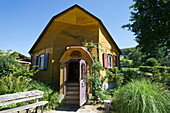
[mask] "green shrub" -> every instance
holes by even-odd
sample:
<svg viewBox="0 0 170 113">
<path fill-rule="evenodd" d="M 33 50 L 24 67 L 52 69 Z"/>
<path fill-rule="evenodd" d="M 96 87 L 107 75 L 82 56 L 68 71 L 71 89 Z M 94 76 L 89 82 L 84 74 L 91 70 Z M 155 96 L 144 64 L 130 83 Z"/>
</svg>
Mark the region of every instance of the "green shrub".
<svg viewBox="0 0 170 113">
<path fill-rule="evenodd" d="M 170 73 L 170 67 L 162 66 L 166 69 L 164 70 L 167 70 L 167 73 Z"/>
<path fill-rule="evenodd" d="M 10 51 L 5 52 L 1 50 L 0 51 L 0 95 L 13 93 L 29 91 L 30 90 L 40 90 L 44 92 L 44 96 L 43 96 L 42 100 L 46 101 L 50 101 L 49 102 L 46 107 L 48 110 L 48 108 L 53 109 L 57 109 L 59 105 L 60 101 L 60 97 L 57 91 L 58 88 L 59 87 L 51 83 L 46 83 L 34 81 L 32 79 L 33 74 L 37 72 L 37 70 L 29 70 L 29 66 L 27 66 L 23 68 L 20 64 L 15 61 L 18 56 L 17 54 L 10 54 Z M 1 109 L 11 108 L 14 107 L 18 106 L 29 103 L 27 102 L 22 102 L 24 103 L 19 103 L 1 107 L 0 108 Z"/>
<path fill-rule="evenodd" d="M 10 50 L 6 52 L 2 50 L 0 50 L 0 76 L 5 75 L 9 75 L 13 73 L 14 71 L 15 70 L 11 69 L 12 67 L 11 66 L 19 67 L 18 63 L 14 60 L 17 60 L 15 59 L 19 57 L 18 56 L 17 53 L 15 53 L 11 55 L 11 50 Z"/>
<path fill-rule="evenodd" d="M 109 77 L 114 77 L 114 78 L 116 81 L 116 88 L 120 88 L 122 85 L 124 77 L 122 72 L 117 68 L 119 67 L 114 67 L 114 71 L 112 70 L 107 70 L 106 72 Z"/>
<path fill-rule="evenodd" d="M 120 58 L 120 63 L 121 67 L 132 67 L 132 62 L 134 61 L 123 58 Z"/>
<path fill-rule="evenodd" d="M 32 80 L 31 78 L 24 76 L 14 77 L 16 76 L 11 75 L 9 76 L 2 76 L 0 79 L 0 95 L 7 94 L 15 93 L 20 92 L 28 91 L 30 89 L 28 89 L 30 81 Z M 20 102 L 22 103 L 18 103 L 5 106 L 0 107 L 0 110 L 4 109 L 11 108 L 23 105 L 25 105 L 29 102 Z"/>
<path fill-rule="evenodd" d="M 166 67 L 168 73 L 170 73 L 170 67 Z"/>
<path fill-rule="evenodd" d="M 9 76 L 1 77 L 0 82 L 0 95 L 21 92 L 33 90 L 40 90 L 44 92 L 44 95 L 42 99 L 40 99 L 46 101 L 50 102 L 44 107 L 47 109 L 57 109 L 60 103 L 60 96 L 56 89 L 57 89 L 56 86 L 48 83 L 38 82 L 34 80 L 34 82 L 30 77 L 22 76 L 17 77 L 10 75 L 12 76 Z M 0 107 L 0 109 L 12 108 L 18 106 L 24 105 L 28 103 L 29 102 L 21 102 L 23 103 L 19 103 L 6 106 L 2 107 Z M 34 102 L 33 100 L 32 102 Z"/>
<path fill-rule="evenodd" d="M 44 92 L 44 95 L 42 99 L 40 99 L 46 101 L 50 102 L 44 107 L 47 109 L 57 109 L 59 107 L 60 101 L 60 96 L 56 89 L 57 86 L 51 83 L 46 83 L 34 81 L 32 81 L 29 86 L 29 90 L 40 90 Z"/>
<path fill-rule="evenodd" d="M 155 58 L 150 58 L 146 60 L 145 65 L 148 66 L 158 66 L 158 64 L 159 64 Z"/>
<path fill-rule="evenodd" d="M 21 92 L 28 91 L 28 87 L 30 82 L 32 79 L 29 77 L 23 76 L 15 77 L 12 75 L 9 76 L 1 77 L 0 82 L 0 92 L 1 96 L 3 94 L 8 94 L 12 93 Z"/>
<path fill-rule="evenodd" d="M 5 52 L 1 50 L 0 51 L 0 77 L 3 76 L 7 76 L 11 75 L 16 76 L 34 76 L 32 75 L 38 71 L 36 70 L 31 69 L 33 70 L 31 70 L 29 69 L 30 65 L 28 65 L 23 68 L 20 63 L 16 62 L 16 60 L 20 60 L 17 58 L 19 58 L 17 53 L 15 51 L 12 55 L 11 52 L 11 50 L 10 50 L 6 52 Z"/>
<path fill-rule="evenodd" d="M 170 111 L 170 93 L 166 90 L 162 89 L 158 89 L 155 84 L 145 80 L 136 80 L 129 83 L 120 89 L 113 100 L 113 106 L 115 109 L 117 111 L 121 113 L 169 113 Z"/>
<path fill-rule="evenodd" d="M 139 71 L 144 72 L 152 72 L 153 71 L 153 67 L 149 66 L 140 66 L 139 69 Z"/>
<path fill-rule="evenodd" d="M 170 67 L 158 66 L 140 66 L 139 69 L 140 71 L 145 72 L 149 72 L 153 73 L 153 71 L 158 72 L 162 72 L 160 73 L 165 72 L 170 73 Z"/>
<path fill-rule="evenodd" d="M 122 71 L 124 76 L 123 84 L 128 84 L 126 83 L 130 82 L 135 79 L 140 79 L 148 77 L 143 74 L 145 73 L 139 73 L 136 71 L 131 70 L 127 69 L 128 70 Z"/>
<path fill-rule="evenodd" d="M 167 89 L 170 89 L 170 72 L 169 74 L 170 67 L 156 66 L 150 67 L 152 66 L 140 66 L 139 70 L 142 72 L 146 72 L 144 73 L 148 72 L 153 74 L 152 75 L 150 78 L 152 81 L 159 82 L 159 83 L 164 85 Z"/>
</svg>

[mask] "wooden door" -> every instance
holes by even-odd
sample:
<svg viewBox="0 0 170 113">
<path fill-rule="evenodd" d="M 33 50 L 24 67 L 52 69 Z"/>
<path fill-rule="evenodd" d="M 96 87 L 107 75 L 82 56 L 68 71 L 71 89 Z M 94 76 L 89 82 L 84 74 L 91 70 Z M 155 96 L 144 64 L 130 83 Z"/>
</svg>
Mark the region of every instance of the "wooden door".
<svg viewBox="0 0 170 113">
<path fill-rule="evenodd" d="M 87 84 L 86 80 L 87 82 L 86 69 L 87 71 L 86 66 L 86 62 L 84 60 L 80 60 L 80 61 L 79 65 L 80 63 L 79 69 L 80 73 L 79 71 L 79 106 L 81 106 L 86 102 L 87 98 L 87 85 L 85 84 Z"/>
</svg>

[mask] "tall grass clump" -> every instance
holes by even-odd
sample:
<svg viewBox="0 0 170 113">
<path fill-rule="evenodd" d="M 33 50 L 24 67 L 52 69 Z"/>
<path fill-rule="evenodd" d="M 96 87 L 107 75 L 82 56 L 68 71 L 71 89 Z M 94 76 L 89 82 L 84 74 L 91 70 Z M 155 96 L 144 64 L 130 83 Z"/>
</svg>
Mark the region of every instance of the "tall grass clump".
<svg viewBox="0 0 170 113">
<path fill-rule="evenodd" d="M 113 106 L 115 109 L 117 111 L 121 113 L 170 113 L 170 94 L 168 91 L 168 90 L 157 88 L 155 83 L 151 83 L 150 81 L 146 80 L 132 80 L 132 82 L 130 82 L 126 85 L 120 89 L 118 91 L 114 99 L 113 100 Z"/>
</svg>

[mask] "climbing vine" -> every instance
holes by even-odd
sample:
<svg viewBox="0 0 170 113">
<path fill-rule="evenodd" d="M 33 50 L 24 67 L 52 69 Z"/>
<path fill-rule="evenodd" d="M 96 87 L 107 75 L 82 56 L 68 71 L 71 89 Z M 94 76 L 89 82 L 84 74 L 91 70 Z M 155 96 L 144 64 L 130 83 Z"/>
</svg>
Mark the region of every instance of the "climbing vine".
<svg viewBox="0 0 170 113">
<path fill-rule="evenodd" d="M 94 61 L 92 65 L 92 71 L 91 75 L 88 75 L 89 79 L 93 80 L 92 81 L 92 91 L 94 96 L 98 97 L 102 100 L 108 99 L 108 95 L 106 95 L 106 94 L 102 88 L 103 83 L 107 78 L 112 77 L 116 78 L 117 86 L 118 89 L 121 85 L 123 81 L 123 74 L 117 69 L 119 68 L 115 68 L 115 71 L 112 71 L 108 69 L 105 69 L 101 63 L 99 62 L 98 57 L 99 56 L 95 56 L 92 54 L 92 50 L 95 49 L 99 49 L 99 45 L 102 46 L 98 43 L 94 43 L 93 41 L 89 42 L 87 42 L 87 40 L 82 36 L 75 36 L 71 34 L 70 34 L 67 32 L 63 31 L 65 34 L 76 39 L 80 41 L 86 50 L 89 51 L 89 52 L 92 57 Z M 106 71 L 107 75 L 103 77 L 101 75 L 100 70 Z M 99 51 L 103 51 L 102 49 Z"/>
</svg>

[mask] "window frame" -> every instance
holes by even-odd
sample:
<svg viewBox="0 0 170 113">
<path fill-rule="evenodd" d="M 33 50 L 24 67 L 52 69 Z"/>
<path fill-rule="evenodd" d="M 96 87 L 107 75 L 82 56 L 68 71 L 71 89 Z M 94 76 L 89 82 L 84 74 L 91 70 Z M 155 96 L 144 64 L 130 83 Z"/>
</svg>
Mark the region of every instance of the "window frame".
<svg viewBox="0 0 170 113">
<path fill-rule="evenodd" d="M 117 56 L 114 56 L 114 66 L 117 67 L 118 67 L 118 61 Z"/>
<path fill-rule="evenodd" d="M 85 79 L 85 64 L 83 62 L 81 65 L 81 80 Z"/>
<path fill-rule="evenodd" d="M 39 70 L 43 70 L 44 68 L 44 54 L 42 55 L 40 55 L 38 59 L 38 68 Z M 43 62 L 42 63 L 42 61 L 43 61 Z"/>
<path fill-rule="evenodd" d="M 108 64 L 107 68 L 109 69 L 113 69 L 113 56 L 110 54 L 108 54 L 107 57 L 107 64 Z"/>
</svg>

